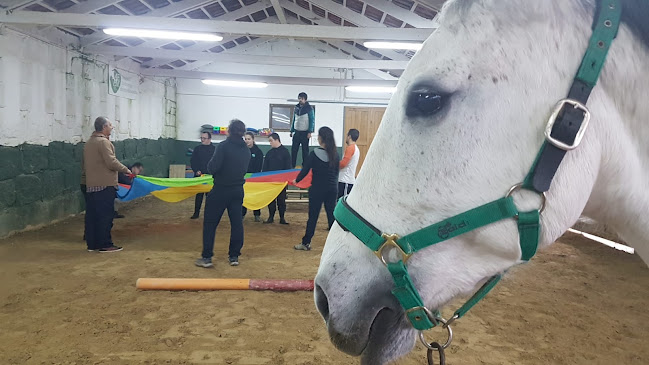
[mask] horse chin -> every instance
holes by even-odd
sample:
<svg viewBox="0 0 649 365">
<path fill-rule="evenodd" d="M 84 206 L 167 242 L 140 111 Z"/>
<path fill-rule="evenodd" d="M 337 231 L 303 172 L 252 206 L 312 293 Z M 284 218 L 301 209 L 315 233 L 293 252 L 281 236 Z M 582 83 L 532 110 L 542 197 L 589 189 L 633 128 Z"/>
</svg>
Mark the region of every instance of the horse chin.
<svg viewBox="0 0 649 365">
<path fill-rule="evenodd" d="M 332 343 L 340 350 L 350 355 L 361 357 L 361 365 L 380 365 L 385 364 L 402 356 L 410 352 L 414 344 L 413 338 L 416 332 L 411 328 L 408 328 L 405 317 L 392 309 L 384 307 L 376 315 L 364 340 L 358 337 L 352 339 L 330 333 Z"/>
</svg>

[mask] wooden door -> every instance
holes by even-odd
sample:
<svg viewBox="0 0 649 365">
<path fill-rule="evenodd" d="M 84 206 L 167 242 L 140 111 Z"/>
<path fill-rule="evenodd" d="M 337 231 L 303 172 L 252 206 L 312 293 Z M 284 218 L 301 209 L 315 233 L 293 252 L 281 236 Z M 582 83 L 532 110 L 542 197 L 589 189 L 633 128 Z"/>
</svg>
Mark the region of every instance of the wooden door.
<svg viewBox="0 0 649 365">
<path fill-rule="evenodd" d="M 353 128 L 359 130 L 359 138 L 357 141 L 357 145 L 360 151 L 360 156 L 356 174 L 357 174 L 361 167 L 380 124 L 386 109 L 385 107 L 345 107 L 344 116 L 344 124 L 345 132 L 344 137 L 346 137 L 348 131 Z"/>
</svg>

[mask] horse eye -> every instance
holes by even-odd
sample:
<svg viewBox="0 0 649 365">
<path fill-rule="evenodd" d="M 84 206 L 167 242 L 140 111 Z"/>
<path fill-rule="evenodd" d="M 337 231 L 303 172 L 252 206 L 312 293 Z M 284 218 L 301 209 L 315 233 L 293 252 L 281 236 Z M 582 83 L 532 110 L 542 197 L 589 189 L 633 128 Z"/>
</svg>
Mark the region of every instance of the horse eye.
<svg viewBox="0 0 649 365">
<path fill-rule="evenodd" d="M 407 116 L 430 116 L 441 110 L 444 104 L 445 97 L 435 92 L 421 91 L 413 91 L 409 97 L 407 112 Z"/>
</svg>

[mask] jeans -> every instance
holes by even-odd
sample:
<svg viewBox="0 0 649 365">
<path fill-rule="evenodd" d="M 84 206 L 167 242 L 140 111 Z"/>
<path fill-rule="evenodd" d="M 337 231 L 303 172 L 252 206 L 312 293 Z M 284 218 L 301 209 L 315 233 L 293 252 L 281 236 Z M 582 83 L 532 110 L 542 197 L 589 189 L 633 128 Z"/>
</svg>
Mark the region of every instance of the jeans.
<svg viewBox="0 0 649 365">
<path fill-rule="evenodd" d="M 309 141 L 307 136 L 309 132 L 305 131 L 295 131 L 293 135 L 291 152 L 292 162 L 292 167 L 295 168 L 297 161 L 297 155 L 301 144 L 302 146 L 302 165 L 306 160 L 309 153 Z"/>
<path fill-rule="evenodd" d="M 309 208 L 306 232 L 302 240 L 302 244 L 309 246 L 313 237 L 321 208 L 324 203 L 328 221 L 328 226 L 330 229 L 334 222 L 334 214 L 333 214 L 336 203 L 337 194 L 337 190 L 333 189 L 325 190 L 317 190 L 313 188 L 309 190 Z"/>
<path fill-rule="evenodd" d="M 211 259 L 213 255 L 214 244 L 216 231 L 224 212 L 227 209 L 231 227 L 229 250 L 228 254 L 230 258 L 236 258 L 240 255 L 244 240 L 244 236 L 242 216 L 242 204 L 244 195 L 243 186 L 225 187 L 220 187 L 216 186 L 207 194 L 206 204 L 204 213 L 203 236 L 203 246 L 202 257 Z"/>
<path fill-rule="evenodd" d="M 287 188 L 285 187 L 275 200 L 274 200 L 268 205 L 269 213 L 269 219 L 274 219 L 275 213 L 278 208 L 280 217 L 280 218 L 284 218 L 286 208 Z"/>
<path fill-rule="evenodd" d="M 86 194 L 85 236 L 88 249 L 99 249 L 113 246 L 111 234 L 115 212 L 114 211 L 114 200 L 116 196 L 116 189 L 113 187 L 108 187 L 103 190 L 98 192 L 91 192 Z"/>
</svg>

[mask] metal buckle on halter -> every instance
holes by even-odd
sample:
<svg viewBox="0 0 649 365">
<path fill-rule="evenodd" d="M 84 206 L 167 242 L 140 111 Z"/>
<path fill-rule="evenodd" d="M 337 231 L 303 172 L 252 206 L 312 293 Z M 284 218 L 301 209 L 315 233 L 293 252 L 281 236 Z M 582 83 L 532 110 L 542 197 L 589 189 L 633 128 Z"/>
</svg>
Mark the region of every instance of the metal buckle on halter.
<svg viewBox="0 0 649 365">
<path fill-rule="evenodd" d="M 590 112 L 584 104 L 572 99 L 563 99 L 558 102 L 548 121 L 545 131 L 545 136 L 548 142 L 549 142 L 556 147 L 566 151 L 574 149 L 579 145 L 584 135 L 590 120 Z M 580 109 L 584 114 L 583 120 L 572 144 L 567 144 L 551 136 L 553 127 L 559 114 L 567 104 L 576 109 Z"/>
<path fill-rule="evenodd" d="M 416 307 L 406 311 L 406 314 L 412 311 L 421 309 L 425 312 L 428 317 L 436 326 L 441 323 L 443 328 L 447 330 L 448 337 L 446 342 L 440 347 L 445 350 L 451 343 L 453 339 L 453 331 L 450 324 L 457 319 L 455 315 L 448 321 L 441 317 L 434 314 L 428 309 L 425 307 Z M 419 331 L 419 337 L 420 341 L 427 349 L 432 350 L 440 350 L 434 347 L 426 341 L 423 331 Z"/>
<path fill-rule="evenodd" d="M 396 234 L 389 234 L 383 233 L 382 238 L 386 240 L 376 252 L 375 250 L 375 254 L 387 267 L 388 263 L 384 255 L 384 249 L 389 248 L 396 248 L 400 253 L 402 257 L 402 260 L 405 264 L 412 254 L 407 254 L 396 242 L 400 237 Z"/>
</svg>

